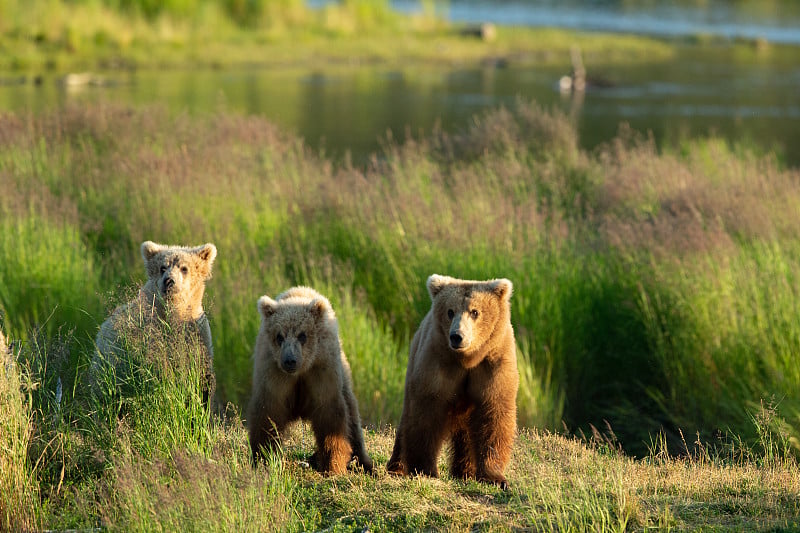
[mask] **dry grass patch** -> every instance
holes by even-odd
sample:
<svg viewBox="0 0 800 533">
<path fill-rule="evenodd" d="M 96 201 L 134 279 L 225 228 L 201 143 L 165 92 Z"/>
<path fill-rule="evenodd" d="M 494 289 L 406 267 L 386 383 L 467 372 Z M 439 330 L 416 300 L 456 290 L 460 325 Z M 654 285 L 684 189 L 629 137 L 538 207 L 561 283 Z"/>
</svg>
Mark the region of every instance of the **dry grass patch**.
<svg viewBox="0 0 800 533">
<path fill-rule="evenodd" d="M 520 433 L 508 473 L 511 489 L 505 492 L 492 486 L 448 478 L 445 453 L 440 459 L 441 479 L 390 476 L 384 468 L 393 444 L 394 432 L 391 428 L 365 432 L 367 448 L 376 463 L 376 474 L 370 477 L 356 471 L 340 477 L 323 477 L 306 466 L 303 460 L 312 453 L 313 435 L 308 427 L 298 425 L 286 443 L 285 467 L 298 484 L 296 507 L 305 528 L 347 531 L 368 527 L 370 531 L 432 529 L 447 531 L 501 531 L 514 530 L 557 531 L 640 531 L 656 529 L 694 530 L 699 528 L 734 531 L 800 527 L 800 469 L 792 459 L 765 468 L 750 462 L 715 461 L 696 458 L 672 458 L 654 455 L 641 460 L 632 460 L 607 443 L 570 438 L 527 428 Z"/>
</svg>

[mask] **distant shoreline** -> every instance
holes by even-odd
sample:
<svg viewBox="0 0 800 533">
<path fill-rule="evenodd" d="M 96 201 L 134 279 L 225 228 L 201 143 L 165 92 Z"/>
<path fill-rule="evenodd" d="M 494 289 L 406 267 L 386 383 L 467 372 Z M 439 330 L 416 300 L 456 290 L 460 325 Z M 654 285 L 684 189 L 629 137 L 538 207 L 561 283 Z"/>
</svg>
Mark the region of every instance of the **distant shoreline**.
<svg viewBox="0 0 800 533">
<path fill-rule="evenodd" d="M 350 13 L 344 5 L 325 15 L 303 6 L 297 18 L 263 27 L 246 28 L 213 14 L 198 15 L 190 22 L 165 15 L 150 20 L 95 5 L 63 3 L 45 27 L 34 12 L 12 13 L 0 28 L 0 48 L 11 51 L 0 58 L 0 72 L 6 79 L 75 73 L 170 69 L 227 68 L 283 68 L 290 67 L 323 68 L 339 65 L 387 65 L 440 64 L 445 66 L 486 65 L 535 65 L 568 63 L 570 48 L 579 46 L 588 65 L 650 63 L 670 59 L 679 47 L 706 45 L 749 48 L 764 53 L 789 45 L 774 44 L 762 39 L 732 39 L 703 36 L 672 38 L 536 27 L 496 26 L 490 37 L 466 30 L 477 26 L 472 24 L 447 22 L 430 14 L 407 15 L 393 11 L 372 13 L 368 18 L 360 13 Z"/>
</svg>

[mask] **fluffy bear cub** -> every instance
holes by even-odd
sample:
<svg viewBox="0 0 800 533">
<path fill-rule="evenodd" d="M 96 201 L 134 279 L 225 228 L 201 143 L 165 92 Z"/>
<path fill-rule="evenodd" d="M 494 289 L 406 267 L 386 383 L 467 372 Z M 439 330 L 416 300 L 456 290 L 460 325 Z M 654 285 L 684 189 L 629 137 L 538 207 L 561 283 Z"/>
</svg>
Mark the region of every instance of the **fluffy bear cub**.
<svg viewBox="0 0 800 533">
<path fill-rule="evenodd" d="M 206 382 L 203 393 L 206 403 L 214 388 L 212 336 L 209 323 L 203 308 L 203 298 L 207 280 L 211 278 L 212 266 L 217 254 L 216 245 L 209 243 L 194 247 L 173 246 L 144 241 L 140 249 L 148 279 L 134 300 L 116 308 L 110 317 L 102 323 L 96 338 L 97 351 L 91 367 L 93 386 L 102 363 L 118 368 L 125 357 L 123 345 L 146 337 L 144 332 L 148 328 L 157 328 L 166 323 L 176 327 L 172 331 L 181 331 L 200 341 L 205 352 Z"/>
<path fill-rule="evenodd" d="M 510 300 L 513 285 L 509 280 L 469 281 L 433 274 L 426 280 L 432 306 L 412 339 L 406 376 L 403 408 L 392 455 L 387 465 L 388 472 L 398 474 L 421 474 L 438 477 L 437 461 L 444 442 L 449 441 L 452 448 L 450 474 L 457 478 L 471 478 L 507 487 L 504 471 L 509 461 L 516 432 L 516 398 L 519 378 L 517 369 L 515 340 L 510 318 Z"/>
<path fill-rule="evenodd" d="M 350 368 L 340 342 L 336 317 L 328 300 L 313 289 L 306 287 L 294 287 L 281 294 L 274 300 L 265 295 L 258 300 L 258 310 L 262 319 L 254 353 L 254 368 L 252 394 L 248 410 L 249 437 L 254 462 L 263 457 L 264 453 L 278 445 L 281 434 L 291 422 L 302 419 L 310 422 L 315 436 L 316 448 L 310 462 L 317 471 L 336 474 L 344 473 L 352 457 L 368 472 L 372 471 L 372 462 L 365 450 L 357 401 L 353 392 Z"/>
</svg>

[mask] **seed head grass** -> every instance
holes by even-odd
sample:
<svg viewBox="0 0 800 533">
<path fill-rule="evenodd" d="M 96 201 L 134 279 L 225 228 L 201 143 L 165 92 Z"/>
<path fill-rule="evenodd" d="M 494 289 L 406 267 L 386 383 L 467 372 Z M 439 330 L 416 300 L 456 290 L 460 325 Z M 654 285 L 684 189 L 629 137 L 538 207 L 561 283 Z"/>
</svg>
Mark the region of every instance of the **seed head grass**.
<svg viewBox="0 0 800 533">
<path fill-rule="evenodd" d="M 796 528 L 798 512 L 797 464 L 800 438 L 798 290 L 800 243 L 792 230 L 800 196 L 800 175 L 773 156 L 710 138 L 659 150 L 648 137 L 629 132 L 591 153 L 579 149 L 574 125 L 563 115 L 523 101 L 480 116 L 461 133 L 432 132 L 401 144 L 387 138 L 385 149 L 363 165 L 331 161 L 265 120 L 222 113 L 203 117 L 102 105 L 0 119 L 0 315 L 16 347 L 19 378 L 5 377 L 14 436 L 8 471 L 26 499 L 5 524 L 66 529 L 108 525 L 120 529 L 348 529 L 395 530 L 442 529 L 631 530 L 712 527 L 733 529 Z M 521 380 L 517 411 L 521 432 L 509 473 L 511 492 L 448 479 L 400 478 L 382 472 L 400 414 L 409 341 L 431 304 L 424 281 L 432 273 L 475 279 L 506 277 L 513 281 L 512 313 Z M 301 426 L 269 466 L 252 470 L 241 412 L 250 395 L 253 345 L 260 324 L 255 301 L 299 284 L 311 285 L 330 298 L 337 316 L 377 474 L 325 478 L 303 466 L 311 452 L 312 434 Z M 138 248 L 144 240 L 172 243 L 214 242 L 220 252 L 203 301 L 215 342 L 216 406 L 202 402 L 203 377 L 198 348 L 169 321 L 125 335 L 128 369 L 107 365 L 100 396 L 89 387 L 97 326 L 145 281 Z"/>
</svg>

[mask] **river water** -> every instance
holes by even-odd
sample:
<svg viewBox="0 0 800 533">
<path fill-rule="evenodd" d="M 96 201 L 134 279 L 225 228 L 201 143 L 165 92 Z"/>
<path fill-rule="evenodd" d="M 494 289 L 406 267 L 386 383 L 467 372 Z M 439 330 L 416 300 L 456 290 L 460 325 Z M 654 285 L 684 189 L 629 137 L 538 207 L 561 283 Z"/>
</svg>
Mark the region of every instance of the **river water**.
<svg viewBox="0 0 800 533">
<path fill-rule="evenodd" d="M 349 152 L 357 162 L 378 149 L 390 130 L 394 139 L 427 133 L 438 124 L 450 132 L 465 127 L 474 115 L 502 105 L 513 106 L 518 98 L 537 101 L 546 108 L 560 109 L 575 119 L 583 147 L 590 149 L 614 137 L 623 121 L 636 130 L 651 133 L 659 144 L 673 144 L 691 137 L 713 135 L 775 151 L 789 164 L 800 167 L 800 48 L 770 47 L 767 53 L 750 52 L 734 55 L 720 47 L 709 46 L 682 53 L 669 62 L 604 68 L 600 73 L 612 86 L 588 90 L 578 97 L 558 91 L 557 81 L 569 68 L 568 57 L 561 66 L 529 68 L 489 65 L 448 70 L 437 67 L 390 69 L 373 66 L 310 71 L 262 69 L 136 72 L 115 85 L 67 90 L 51 79 L 40 85 L 0 85 L 0 110 L 47 109 L 71 103 L 102 100 L 132 104 L 161 104 L 177 112 L 203 113 L 223 110 L 260 115 L 305 138 L 308 144 L 338 158 Z M 614 1 L 450 1 L 436 8 L 455 21 L 494 21 L 500 23 L 560 26 L 588 30 L 596 29 L 678 36 L 699 31 L 722 36 L 759 36 L 768 40 L 800 44 L 800 2 L 788 1 L 708 0 L 688 2 Z M 418 7 L 417 2 L 397 1 L 395 7 L 406 10 Z"/>
<path fill-rule="evenodd" d="M 582 30 L 631 33 L 672 37 L 680 36 L 711 35 L 730 38 L 765 39 L 770 42 L 800 44 L 800 2 L 793 0 L 675 0 L 669 1 L 639 0 L 433 0 L 434 9 L 454 22 L 492 22 L 505 25 L 561 27 Z M 398 10 L 410 12 L 420 9 L 420 2 L 413 0 L 394 0 L 390 3 Z M 312 0 L 309 4 L 322 5 L 329 2 L 322 0 Z"/>
</svg>

